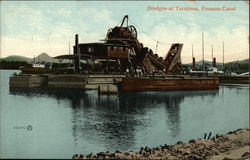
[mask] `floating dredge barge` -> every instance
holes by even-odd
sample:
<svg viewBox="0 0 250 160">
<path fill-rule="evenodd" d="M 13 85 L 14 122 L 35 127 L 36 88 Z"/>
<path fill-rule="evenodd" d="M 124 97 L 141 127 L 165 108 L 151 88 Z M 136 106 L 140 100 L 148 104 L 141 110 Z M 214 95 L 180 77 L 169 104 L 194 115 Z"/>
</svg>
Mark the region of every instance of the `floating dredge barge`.
<svg viewBox="0 0 250 160">
<path fill-rule="evenodd" d="M 183 45 L 178 43 L 173 44 L 165 57 L 160 57 L 151 50 L 138 41 L 136 28 L 132 25 L 128 25 L 128 17 L 126 14 L 120 26 L 117 26 L 108 30 L 106 37 L 103 42 L 93 43 L 85 43 L 79 44 L 78 35 L 75 36 L 74 55 L 61 55 L 54 58 L 58 59 L 61 63 L 64 59 L 72 60 L 73 68 L 45 70 L 41 72 L 41 69 L 38 70 L 23 68 L 21 75 L 10 77 L 10 87 L 20 88 L 21 87 L 39 87 L 43 86 L 51 88 L 71 88 L 94 89 L 98 89 L 102 92 L 117 92 L 118 88 L 123 91 L 157 91 L 180 90 L 209 90 L 218 89 L 219 83 L 218 78 L 212 77 L 195 78 L 187 75 L 180 75 L 182 70 L 181 59 L 181 52 Z"/>
</svg>

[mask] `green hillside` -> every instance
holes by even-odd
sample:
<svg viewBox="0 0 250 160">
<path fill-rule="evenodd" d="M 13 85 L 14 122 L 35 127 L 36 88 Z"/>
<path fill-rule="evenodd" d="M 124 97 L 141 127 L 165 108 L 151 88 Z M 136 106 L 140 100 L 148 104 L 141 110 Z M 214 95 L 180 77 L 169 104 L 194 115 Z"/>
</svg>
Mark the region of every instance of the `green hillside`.
<svg viewBox="0 0 250 160">
<path fill-rule="evenodd" d="M 20 56 L 16 56 L 12 55 L 14 56 L 9 56 L 5 58 L 0 58 L 0 62 L 1 61 L 14 62 L 12 61 L 17 62 L 29 62 L 30 60 L 30 58 L 28 58 Z"/>
</svg>

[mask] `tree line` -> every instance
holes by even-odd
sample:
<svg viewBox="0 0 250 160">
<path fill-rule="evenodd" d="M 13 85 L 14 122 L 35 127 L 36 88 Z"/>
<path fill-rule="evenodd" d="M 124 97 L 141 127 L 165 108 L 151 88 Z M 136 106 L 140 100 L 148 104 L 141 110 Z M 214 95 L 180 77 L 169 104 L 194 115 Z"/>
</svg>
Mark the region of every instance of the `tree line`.
<svg viewBox="0 0 250 160">
<path fill-rule="evenodd" d="M 23 61 L 7 61 L 4 60 L 0 61 L 0 69 L 19 69 L 20 66 L 24 66 L 28 64 L 27 62 Z"/>
</svg>

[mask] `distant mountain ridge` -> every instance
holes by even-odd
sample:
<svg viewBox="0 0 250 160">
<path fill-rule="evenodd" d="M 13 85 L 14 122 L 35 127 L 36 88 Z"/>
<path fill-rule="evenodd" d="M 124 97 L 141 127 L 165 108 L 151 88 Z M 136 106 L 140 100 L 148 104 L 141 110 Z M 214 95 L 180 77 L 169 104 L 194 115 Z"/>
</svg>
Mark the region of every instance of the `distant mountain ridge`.
<svg viewBox="0 0 250 160">
<path fill-rule="evenodd" d="M 34 62 L 34 59 L 35 59 L 35 62 L 51 62 L 58 63 L 60 62 L 56 59 L 52 59 L 54 58 L 50 56 L 46 53 L 44 52 L 42 53 L 36 57 L 34 58 L 29 58 L 27 57 L 16 55 L 12 55 L 5 58 L 0 58 L 0 61 L 24 61 L 29 63 Z"/>
<path fill-rule="evenodd" d="M 30 58 L 22 56 L 16 55 L 12 55 L 10 56 L 9 56 L 5 58 L 0 58 L 0 61 L 4 61 L 2 60 L 9 61 L 24 61 L 29 63 L 34 62 L 34 58 Z M 35 61 L 38 62 L 51 62 L 58 63 L 60 62 L 56 59 L 55 59 L 47 54 L 47 53 L 44 52 L 42 53 L 36 57 L 35 56 Z M 249 59 L 250 58 L 238 61 L 234 61 L 225 63 L 226 64 L 231 63 L 248 64 L 249 64 Z M 197 62 L 196 61 L 196 65 L 202 65 L 203 61 L 201 60 Z M 205 64 L 210 64 L 211 66 L 212 62 L 210 61 L 204 60 Z M 222 65 L 222 63 L 220 62 L 216 62 L 217 65 Z M 185 65 L 192 65 L 192 63 L 188 63 Z"/>
</svg>

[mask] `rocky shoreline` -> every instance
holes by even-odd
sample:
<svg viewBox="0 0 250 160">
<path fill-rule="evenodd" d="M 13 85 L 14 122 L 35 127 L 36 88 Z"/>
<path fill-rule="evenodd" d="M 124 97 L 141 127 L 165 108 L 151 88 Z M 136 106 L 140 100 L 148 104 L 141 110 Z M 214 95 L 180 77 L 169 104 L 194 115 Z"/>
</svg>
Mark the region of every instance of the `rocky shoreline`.
<svg viewBox="0 0 250 160">
<path fill-rule="evenodd" d="M 174 145 L 166 145 L 160 146 L 155 148 L 143 147 L 137 152 L 124 152 L 116 151 L 115 153 L 105 152 L 101 152 L 94 155 L 92 153 L 85 156 L 80 154 L 81 155 L 75 155 L 71 158 L 76 159 L 155 159 L 178 160 L 243 160 L 247 159 L 250 160 L 250 128 L 246 129 L 239 129 L 235 131 L 229 132 L 223 135 L 218 135 L 218 134 L 210 139 L 204 140 L 206 139 L 191 140 L 187 143 L 178 142 Z"/>
</svg>

